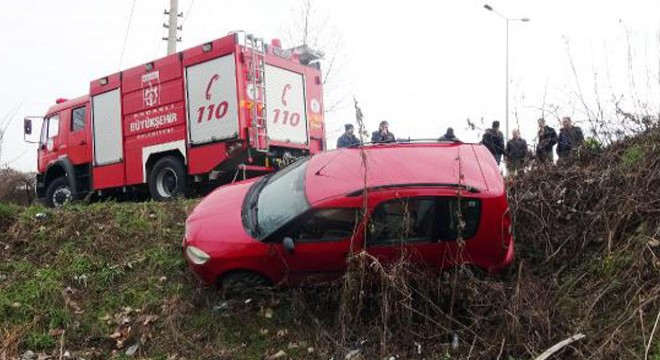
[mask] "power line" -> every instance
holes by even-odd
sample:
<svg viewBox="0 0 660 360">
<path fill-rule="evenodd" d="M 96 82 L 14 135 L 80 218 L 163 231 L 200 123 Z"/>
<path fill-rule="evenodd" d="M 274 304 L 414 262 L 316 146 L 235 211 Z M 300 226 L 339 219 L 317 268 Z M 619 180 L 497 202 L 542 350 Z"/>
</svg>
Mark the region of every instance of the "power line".
<svg viewBox="0 0 660 360">
<path fill-rule="evenodd" d="M 184 17 L 182 23 L 183 26 L 187 21 L 190 16 L 195 0 L 191 0 L 187 9 L 185 13 L 184 12 Z"/>
<path fill-rule="evenodd" d="M 120 71 L 123 63 L 123 59 L 127 43 L 127 39 L 129 34 L 131 24 L 135 6 L 137 0 L 133 0 L 132 6 L 126 31 L 123 44 L 120 58 L 120 62 L 119 69 Z"/>
</svg>

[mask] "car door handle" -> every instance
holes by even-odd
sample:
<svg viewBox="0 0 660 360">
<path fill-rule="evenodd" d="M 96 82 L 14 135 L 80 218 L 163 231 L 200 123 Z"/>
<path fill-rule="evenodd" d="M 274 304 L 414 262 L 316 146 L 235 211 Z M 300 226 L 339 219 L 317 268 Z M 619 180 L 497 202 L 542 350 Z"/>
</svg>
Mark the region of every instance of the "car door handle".
<svg viewBox="0 0 660 360">
<path fill-rule="evenodd" d="M 80 140 L 82 141 L 79 141 L 78 145 L 86 145 L 86 141 L 84 140 Z"/>
</svg>

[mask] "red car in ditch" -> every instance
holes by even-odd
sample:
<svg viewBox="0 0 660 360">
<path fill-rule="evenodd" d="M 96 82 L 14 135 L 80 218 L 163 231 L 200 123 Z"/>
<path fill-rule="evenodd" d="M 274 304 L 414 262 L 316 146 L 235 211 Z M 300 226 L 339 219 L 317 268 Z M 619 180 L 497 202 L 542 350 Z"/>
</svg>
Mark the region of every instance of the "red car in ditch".
<svg viewBox="0 0 660 360">
<path fill-rule="evenodd" d="M 220 187 L 203 199 L 187 219 L 183 250 L 185 258 L 194 272 L 207 283 L 221 287 L 283 284 L 293 286 L 306 282 L 327 281 L 341 277 L 346 269 L 348 252 L 364 251 L 383 262 L 397 261 L 405 252 L 411 261 L 440 270 L 462 264 L 470 264 L 491 272 L 496 272 L 508 266 L 513 260 L 514 248 L 511 217 L 503 181 L 492 155 L 482 145 L 457 142 L 395 143 L 340 149 L 302 159 L 281 171 L 262 177 Z"/>
</svg>

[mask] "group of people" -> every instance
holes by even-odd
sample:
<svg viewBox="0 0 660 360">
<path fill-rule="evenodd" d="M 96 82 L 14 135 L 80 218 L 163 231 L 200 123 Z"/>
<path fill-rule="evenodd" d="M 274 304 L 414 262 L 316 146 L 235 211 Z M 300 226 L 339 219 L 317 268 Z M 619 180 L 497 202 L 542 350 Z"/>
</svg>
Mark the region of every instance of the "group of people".
<svg viewBox="0 0 660 360">
<path fill-rule="evenodd" d="M 556 150 L 560 163 L 573 156 L 584 142 L 584 137 L 581 128 L 573 125 L 570 116 L 562 117 L 562 127 L 558 135 L 555 129 L 549 126 L 543 118 L 538 119 L 538 131 L 537 135 L 536 158 L 538 162 L 543 163 L 553 162 L 553 148 L 557 145 Z M 491 128 L 486 129 L 482 137 L 481 144 L 485 146 L 494 157 L 498 165 L 505 159 L 508 171 L 514 173 L 524 168 L 527 160 L 531 157 L 526 140 L 521 137 L 519 129 L 513 129 L 512 138 L 505 143 L 504 136 L 500 130 L 500 121 L 493 121 Z M 379 130 L 372 132 L 371 143 L 384 143 L 397 141 L 394 134 L 389 131 L 389 125 L 387 121 L 382 121 L 379 125 Z M 354 133 L 354 125 L 346 124 L 344 133 L 337 139 L 337 148 L 356 146 L 360 145 L 360 140 Z M 451 127 L 437 140 L 442 141 L 459 141 Z"/>
<path fill-rule="evenodd" d="M 380 143 L 395 142 L 396 140 L 394 134 L 389 131 L 389 123 L 386 121 L 382 121 L 379 125 L 379 130 L 372 132 L 371 143 Z M 345 124 L 345 132 L 338 138 L 337 143 L 337 148 L 349 147 L 354 146 L 360 145 L 360 140 L 354 133 L 354 126 L 351 124 Z"/>
<path fill-rule="evenodd" d="M 541 118 L 538 121 L 538 129 L 537 136 L 538 142 L 536 148 L 536 159 L 539 163 L 544 164 L 552 161 L 553 157 L 553 148 L 557 145 L 556 150 L 560 164 L 575 155 L 584 142 L 584 136 L 580 127 L 573 125 L 570 117 L 567 116 L 562 118 L 562 127 L 558 135 L 555 129 L 546 124 L 545 119 Z M 507 168 L 510 173 L 514 173 L 524 168 L 527 160 L 530 156 L 526 140 L 520 137 L 520 132 L 517 128 L 512 131 L 512 137 L 505 146 L 503 134 L 499 131 L 500 121 L 494 121 L 491 128 L 487 129 L 483 135 L 481 142 L 493 155 L 499 166 L 504 157 L 506 160 Z"/>
</svg>

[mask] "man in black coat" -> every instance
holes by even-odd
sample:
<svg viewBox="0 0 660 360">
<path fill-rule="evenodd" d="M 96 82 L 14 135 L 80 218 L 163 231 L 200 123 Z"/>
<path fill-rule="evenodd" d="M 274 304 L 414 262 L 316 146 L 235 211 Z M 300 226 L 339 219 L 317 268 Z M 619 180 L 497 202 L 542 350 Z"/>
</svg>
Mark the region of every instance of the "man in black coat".
<svg viewBox="0 0 660 360">
<path fill-rule="evenodd" d="M 564 160 L 575 153 L 584 141 L 583 133 L 580 127 L 574 126 L 572 125 L 570 117 L 564 117 L 562 120 L 562 128 L 559 135 L 557 148 L 556 150 L 560 160 Z"/>
<path fill-rule="evenodd" d="M 507 143 L 506 147 L 505 154 L 507 161 L 506 163 L 509 174 L 513 174 L 523 169 L 525 164 L 525 160 L 527 156 L 527 144 L 525 140 L 520 137 L 520 133 L 518 129 L 514 129 L 512 133 L 512 138 Z"/>
<path fill-rule="evenodd" d="M 381 121 L 379 126 L 379 130 L 372 133 L 371 142 L 375 143 L 379 143 L 394 142 L 396 141 L 393 133 L 389 132 L 389 125 L 387 121 Z"/>
<path fill-rule="evenodd" d="M 540 163 L 545 163 L 553 161 L 552 151 L 554 146 L 557 142 L 557 134 L 554 128 L 546 125 L 545 119 L 541 118 L 538 121 L 538 142 L 537 146 L 536 151 L 537 158 Z"/>
<path fill-rule="evenodd" d="M 455 136 L 453 128 L 449 127 L 444 135 L 439 138 L 438 141 L 459 141 L 457 137 Z"/>
<path fill-rule="evenodd" d="M 499 130 L 500 125 L 499 121 L 493 121 L 492 126 L 493 127 L 486 130 L 482 137 L 481 144 L 485 146 L 491 153 L 494 157 L 499 167 L 500 163 L 505 150 L 503 134 Z"/>
<path fill-rule="evenodd" d="M 342 148 L 347 147 L 356 146 L 360 144 L 360 140 L 354 135 L 354 126 L 351 124 L 345 124 L 345 133 L 340 136 L 337 141 L 337 148 Z"/>
</svg>

